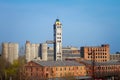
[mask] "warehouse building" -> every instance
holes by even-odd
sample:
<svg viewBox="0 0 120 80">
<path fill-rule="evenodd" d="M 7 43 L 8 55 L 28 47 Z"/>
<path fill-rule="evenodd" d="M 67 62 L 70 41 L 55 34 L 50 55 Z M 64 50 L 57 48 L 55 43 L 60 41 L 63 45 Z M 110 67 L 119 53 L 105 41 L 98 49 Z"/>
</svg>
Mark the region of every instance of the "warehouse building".
<svg viewBox="0 0 120 80">
<path fill-rule="evenodd" d="M 84 65 L 74 61 L 30 61 L 32 62 L 28 62 L 24 67 L 24 71 L 25 70 L 23 75 L 25 75 L 29 80 L 33 78 L 35 79 L 36 78 L 40 80 L 43 79 L 59 78 L 65 78 L 72 77 L 70 78 L 81 77 L 86 76 L 86 69 Z"/>
</svg>

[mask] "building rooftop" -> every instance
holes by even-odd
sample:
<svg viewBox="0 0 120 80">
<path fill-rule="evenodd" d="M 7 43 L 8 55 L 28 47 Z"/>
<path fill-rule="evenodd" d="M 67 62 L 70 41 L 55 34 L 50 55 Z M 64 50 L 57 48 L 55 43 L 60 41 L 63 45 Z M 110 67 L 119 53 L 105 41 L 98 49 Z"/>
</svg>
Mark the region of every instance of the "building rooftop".
<svg viewBox="0 0 120 80">
<path fill-rule="evenodd" d="M 109 60 L 111 61 L 101 62 L 95 62 L 95 65 L 99 66 L 100 65 L 120 65 L 120 61 L 116 60 Z M 92 65 L 92 61 L 87 60 L 83 60 L 80 62 L 87 64 Z"/>
<path fill-rule="evenodd" d="M 56 19 L 56 21 L 59 21 L 59 19 Z"/>
<path fill-rule="evenodd" d="M 72 78 L 76 80 L 82 80 L 80 79 L 85 80 L 91 80 L 93 78 L 90 76 L 77 76 Z M 59 77 L 55 78 L 50 78 L 47 80 L 66 80 L 68 78 L 62 77 Z M 69 77 L 68 79 L 70 79 Z"/>
<path fill-rule="evenodd" d="M 80 79 L 85 80 L 91 80 L 93 78 L 90 76 L 77 76 L 72 78 L 76 80 L 82 80 Z M 71 78 L 61 77 L 57 77 L 55 78 L 47 78 L 47 80 L 67 80 Z M 39 78 L 35 76 L 30 77 L 30 80 L 41 80 L 39 79 L 44 80 L 44 78 Z"/>
<path fill-rule="evenodd" d="M 63 53 L 63 55 L 61 56 L 66 57 L 80 57 L 80 54 L 75 54 L 67 53 Z M 49 54 L 47 55 L 52 57 L 54 54 L 52 53 L 47 53 Z"/>
<path fill-rule="evenodd" d="M 109 44 L 101 44 L 103 45 L 93 46 L 81 46 L 81 48 L 99 48 L 109 46 Z"/>
<path fill-rule="evenodd" d="M 112 55 L 120 55 L 120 54 L 109 54 Z"/>
<path fill-rule="evenodd" d="M 42 66 L 51 66 L 49 67 L 58 66 L 84 66 L 84 65 L 75 61 L 32 61 Z"/>
<path fill-rule="evenodd" d="M 111 61 L 103 62 L 102 61 L 101 65 L 120 65 L 120 61 L 116 60 L 109 60 Z"/>
</svg>

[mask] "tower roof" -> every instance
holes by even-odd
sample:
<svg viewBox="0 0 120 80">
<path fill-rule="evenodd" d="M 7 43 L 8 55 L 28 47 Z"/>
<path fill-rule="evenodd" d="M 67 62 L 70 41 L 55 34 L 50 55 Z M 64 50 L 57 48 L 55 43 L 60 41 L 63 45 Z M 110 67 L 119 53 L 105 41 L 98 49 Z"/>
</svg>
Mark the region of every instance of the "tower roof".
<svg viewBox="0 0 120 80">
<path fill-rule="evenodd" d="M 57 18 L 54 25 L 61 26 L 62 25 L 59 19 Z"/>
<path fill-rule="evenodd" d="M 59 19 L 57 17 L 56 22 L 59 22 Z"/>
</svg>

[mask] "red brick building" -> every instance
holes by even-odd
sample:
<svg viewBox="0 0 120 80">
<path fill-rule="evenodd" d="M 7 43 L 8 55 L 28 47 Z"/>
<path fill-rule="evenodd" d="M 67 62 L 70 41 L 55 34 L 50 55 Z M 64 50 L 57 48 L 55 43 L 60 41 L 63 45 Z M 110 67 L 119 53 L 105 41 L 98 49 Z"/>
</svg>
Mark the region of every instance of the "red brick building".
<svg viewBox="0 0 120 80">
<path fill-rule="evenodd" d="M 85 59 L 86 60 L 94 60 L 96 62 L 103 62 L 111 60 L 110 59 L 110 49 L 108 44 L 104 44 L 100 46 L 89 46 L 81 47 L 80 51 L 81 49 L 81 57 Z"/>
<path fill-rule="evenodd" d="M 22 74 L 23 78 L 28 80 L 32 79 L 39 80 L 43 79 L 44 80 L 44 79 L 53 78 L 67 77 L 68 76 L 75 77 L 79 76 L 78 77 L 82 76 L 86 76 L 86 69 L 84 65 L 74 61 L 31 61 L 24 65 L 24 72 Z"/>
<path fill-rule="evenodd" d="M 120 61 L 114 61 L 100 62 L 95 62 L 93 66 L 93 64 L 92 61 L 83 60 L 79 62 L 83 64 L 86 66 L 87 75 L 89 76 L 93 76 L 94 73 L 94 78 L 99 78 L 110 77 L 115 76 L 113 77 L 117 76 L 115 77 L 120 78 Z M 119 79 L 114 79 L 117 80 Z M 93 69 L 94 67 L 94 71 Z"/>
</svg>

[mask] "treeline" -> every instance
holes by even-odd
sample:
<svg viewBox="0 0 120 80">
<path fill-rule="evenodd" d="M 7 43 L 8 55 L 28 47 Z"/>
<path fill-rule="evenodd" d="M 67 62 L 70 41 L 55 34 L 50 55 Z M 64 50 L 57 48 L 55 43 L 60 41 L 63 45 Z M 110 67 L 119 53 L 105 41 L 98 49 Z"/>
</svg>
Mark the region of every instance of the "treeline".
<svg viewBox="0 0 120 80">
<path fill-rule="evenodd" d="M 25 57 L 24 56 L 20 56 L 19 59 L 14 61 L 13 64 L 11 64 L 6 60 L 4 58 L 0 57 L 0 80 L 20 80 L 21 78 L 21 73 L 20 72 L 22 68 L 25 63 Z"/>
</svg>

